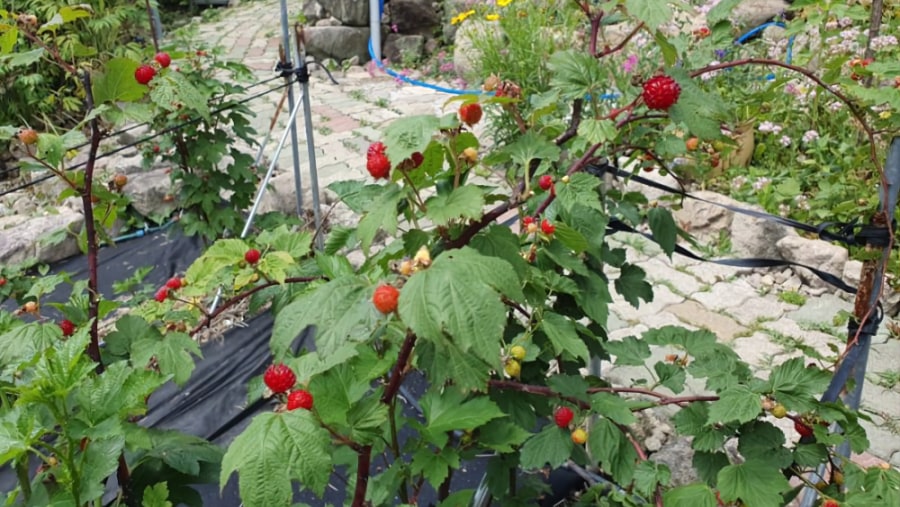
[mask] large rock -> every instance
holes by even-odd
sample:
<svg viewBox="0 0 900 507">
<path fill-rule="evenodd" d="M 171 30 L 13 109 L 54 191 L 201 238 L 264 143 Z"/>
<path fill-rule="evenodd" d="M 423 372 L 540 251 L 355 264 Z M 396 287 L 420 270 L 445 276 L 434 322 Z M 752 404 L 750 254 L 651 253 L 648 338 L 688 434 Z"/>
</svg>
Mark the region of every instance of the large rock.
<svg viewBox="0 0 900 507">
<path fill-rule="evenodd" d="M 308 0 L 304 2 L 301 12 L 306 19 L 306 25 L 311 25 L 321 19 L 326 18 L 326 12 L 321 3 L 316 0 Z"/>
<path fill-rule="evenodd" d="M 686 437 L 679 437 L 670 440 L 657 452 L 651 455 L 649 459 L 659 464 L 663 464 L 667 466 L 671 472 L 670 485 L 674 487 L 695 483 L 699 481 L 699 477 L 692 464 L 693 461 L 694 451 L 691 446 L 691 439 Z"/>
<path fill-rule="evenodd" d="M 79 250 L 77 238 L 84 222 L 82 215 L 66 208 L 60 208 L 59 213 L 35 217 L 17 225 L 4 230 L 0 236 L 0 264 L 18 264 L 31 259 L 44 263 L 52 263 L 77 254 Z"/>
<path fill-rule="evenodd" d="M 364 28 L 345 26 L 318 26 L 305 28 L 307 53 L 321 60 L 331 58 L 341 61 L 356 57 L 363 61 L 369 61 L 368 52 L 369 28 Z"/>
<path fill-rule="evenodd" d="M 798 236 L 786 236 L 776 243 L 777 248 L 783 258 L 797 263 L 806 265 L 840 277 L 844 274 L 845 266 L 848 260 L 848 251 L 843 247 L 820 240 L 809 239 Z M 831 287 L 810 271 L 797 268 L 796 271 L 804 282 L 814 288 Z"/>
<path fill-rule="evenodd" d="M 160 168 L 150 171 L 131 175 L 127 184 L 123 189 L 123 193 L 130 198 L 133 208 L 143 216 L 154 218 L 167 217 L 176 209 L 176 204 L 172 197 L 178 194 L 172 182 L 167 169 Z"/>
<path fill-rule="evenodd" d="M 392 0 L 390 4 L 391 6 L 391 21 L 396 26 L 398 31 L 403 34 L 431 35 L 439 25 L 441 21 L 438 9 L 435 8 L 431 0 Z"/>
<path fill-rule="evenodd" d="M 369 26 L 369 0 L 319 0 L 319 4 L 323 7 L 327 15 L 320 17 L 325 17 L 329 15 L 338 19 L 345 25 L 355 27 L 364 27 Z"/>
<path fill-rule="evenodd" d="M 393 33 L 388 35 L 385 41 L 383 51 L 383 56 L 392 62 L 401 63 L 409 61 L 417 61 L 422 57 L 425 44 L 425 37 L 422 35 L 404 35 Z"/>
<path fill-rule="evenodd" d="M 685 199 L 682 208 L 674 212 L 675 217 L 683 228 L 690 234 L 702 239 L 716 239 L 722 231 L 729 231 L 734 217 L 734 213 L 713 203 L 718 203 L 736 206 L 743 206 L 743 204 L 723 195 L 708 191 L 699 191 L 692 194 L 705 200 Z"/>
<path fill-rule="evenodd" d="M 744 0 L 737 5 L 732 11 L 731 16 L 732 23 L 743 28 L 752 28 L 758 26 L 771 19 L 779 16 L 787 10 L 790 6 L 788 2 L 784 0 Z"/>
</svg>

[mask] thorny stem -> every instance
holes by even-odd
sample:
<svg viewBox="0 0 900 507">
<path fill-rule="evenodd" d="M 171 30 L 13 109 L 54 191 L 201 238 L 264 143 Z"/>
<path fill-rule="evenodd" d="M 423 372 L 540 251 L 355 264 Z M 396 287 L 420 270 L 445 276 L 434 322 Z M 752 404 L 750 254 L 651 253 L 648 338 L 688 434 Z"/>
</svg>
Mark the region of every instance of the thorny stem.
<svg viewBox="0 0 900 507">
<path fill-rule="evenodd" d="M 192 336 L 211 323 L 215 318 L 240 301 L 264 289 L 275 285 L 279 285 L 278 282 L 267 282 L 256 286 L 229 299 L 224 302 L 218 307 L 214 311 L 210 312 L 191 330 L 190 335 Z M 306 283 L 318 280 L 322 280 L 325 278 L 316 276 L 314 277 L 289 277 L 284 280 L 284 283 Z"/>
<path fill-rule="evenodd" d="M 645 24 L 641 22 L 621 41 L 615 46 L 611 48 L 607 48 L 598 54 L 595 49 L 592 53 L 593 56 L 602 57 L 620 51 L 627 44 L 628 44 L 633 37 L 644 28 Z"/>
<path fill-rule="evenodd" d="M 57 48 L 48 45 L 30 30 L 22 30 L 21 32 L 31 41 L 39 46 L 50 54 L 57 65 L 58 65 L 68 73 L 77 78 L 78 71 L 75 67 L 64 59 L 62 57 Z"/>
<path fill-rule="evenodd" d="M 811 80 L 845 104 L 852 115 L 857 120 L 869 139 L 870 149 L 870 159 L 883 178 L 883 169 L 878 157 L 874 131 L 866 120 L 864 115 L 853 101 L 845 94 L 831 87 L 811 71 L 804 68 L 777 60 L 757 58 L 746 58 L 707 66 L 691 72 L 690 77 L 695 77 L 718 70 L 748 65 L 755 65 L 774 66 L 784 68 L 800 74 Z"/>
<path fill-rule="evenodd" d="M 553 141 L 558 146 L 560 146 L 577 135 L 577 131 L 580 125 L 582 119 L 583 105 L 583 99 L 577 99 L 573 101 L 572 112 L 572 118 L 570 124 L 566 130 Z"/>
<path fill-rule="evenodd" d="M 414 333 L 408 331 L 398 354 L 397 360 L 391 372 L 390 379 L 382 395 L 381 402 L 390 407 L 394 401 L 401 385 L 405 370 L 410 359 L 417 338 Z M 357 465 L 357 478 L 352 507 L 364 507 L 371 462 L 372 446 L 365 446 L 358 452 Z"/>
<path fill-rule="evenodd" d="M 593 394 L 601 392 L 619 394 L 640 394 L 658 399 L 654 402 L 657 406 L 675 404 L 681 404 L 693 402 L 710 402 L 719 400 L 719 396 L 692 396 L 674 397 L 650 389 L 629 387 L 600 387 L 587 389 L 586 394 Z M 487 386 L 498 389 L 518 391 L 548 397 L 560 397 L 585 409 L 590 408 L 589 403 L 570 397 L 562 396 L 550 387 L 526 384 L 509 380 L 490 379 Z"/>
</svg>

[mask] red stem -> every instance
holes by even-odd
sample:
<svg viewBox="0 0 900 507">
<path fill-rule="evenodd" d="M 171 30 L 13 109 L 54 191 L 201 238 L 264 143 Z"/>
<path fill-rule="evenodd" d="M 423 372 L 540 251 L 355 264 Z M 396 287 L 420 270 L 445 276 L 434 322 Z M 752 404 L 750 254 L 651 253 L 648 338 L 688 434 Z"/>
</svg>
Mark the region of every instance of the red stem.
<svg viewBox="0 0 900 507">
<path fill-rule="evenodd" d="M 357 474 L 356 483 L 352 507 L 365 507 L 365 499 L 369 477 L 369 469 L 371 465 L 371 453 L 372 447 L 369 445 L 363 447 L 362 452 L 358 453 Z"/>
</svg>

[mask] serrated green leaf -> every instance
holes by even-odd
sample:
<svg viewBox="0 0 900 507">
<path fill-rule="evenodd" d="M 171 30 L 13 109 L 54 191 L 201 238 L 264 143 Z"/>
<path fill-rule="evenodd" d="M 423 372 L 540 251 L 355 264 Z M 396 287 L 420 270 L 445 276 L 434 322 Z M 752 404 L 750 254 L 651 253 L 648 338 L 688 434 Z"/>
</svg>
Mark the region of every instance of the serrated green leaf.
<svg viewBox="0 0 900 507">
<path fill-rule="evenodd" d="M 578 205 L 598 211 L 602 212 L 603 208 L 600 197 L 596 190 L 599 184 L 598 178 L 586 173 L 576 173 L 570 176 L 570 181 L 565 184 L 557 185 L 557 200 L 563 208 L 571 212 Z"/>
<path fill-rule="evenodd" d="M 118 467 L 119 458 L 124 448 L 124 435 L 116 435 L 108 438 L 93 439 L 86 447 L 81 458 L 82 471 L 80 489 L 81 498 L 89 503 L 93 503 L 93 500 L 100 498 L 105 493 L 105 484 L 108 477 L 114 473 Z"/>
<path fill-rule="evenodd" d="M 30 443 L 25 435 L 22 434 L 17 425 L 21 420 L 22 415 L 21 411 L 17 406 L 0 416 L 0 464 L 4 465 L 9 462 L 25 455 L 29 448 Z"/>
<path fill-rule="evenodd" d="M 538 469 L 548 465 L 552 468 L 557 468 L 569 458 L 574 446 L 569 432 L 552 424 L 548 424 L 539 432 L 535 434 L 525 442 L 520 451 L 520 466 L 526 470 Z"/>
<path fill-rule="evenodd" d="M 225 270 L 230 271 L 243 260 L 245 254 L 249 247 L 242 239 L 221 239 L 212 244 L 201 256 L 198 260 L 191 264 L 184 276 L 189 285 L 208 286 L 217 278 L 219 272 Z"/>
<path fill-rule="evenodd" d="M 261 245 L 267 245 L 273 250 L 287 252 L 291 258 L 298 259 L 304 257 L 311 251 L 311 247 L 312 235 L 308 232 L 297 232 L 290 230 L 286 225 L 282 225 L 274 229 L 262 231 L 256 239 L 257 243 Z"/>
<path fill-rule="evenodd" d="M 50 165 L 56 167 L 61 163 L 66 150 L 62 137 L 54 134 L 45 132 L 40 135 L 37 142 L 38 154 L 42 159 Z"/>
<path fill-rule="evenodd" d="M 367 184 L 363 181 L 357 180 L 349 180 L 335 182 L 328 185 L 327 189 L 337 194 L 340 201 L 347 205 L 354 212 L 360 214 L 364 213 L 370 206 L 384 191 L 384 186 L 377 184 Z"/>
<path fill-rule="evenodd" d="M 175 430 L 147 429 L 141 429 L 147 433 L 149 440 L 147 457 L 159 459 L 174 470 L 192 477 L 197 477 L 201 472 L 202 463 L 220 464 L 223 456 L 223 450 L 217 446 L 202 438 L 180 432 Z"/>
<path fill-rule="evenodd" d="M 286 306 L 276 315 L 270 344 L 276 359 L 282 358 L 295 338 L 308 326 L 316 325 L 316 346 L 319 354 L 326 355 L 333 354 L 348 343 L 367 340 L 380 315 L 371 303 L 371 293 L 373 289 L 365 279 L 356 276 L 336 279 L 310 290 Z"/>
<path fill-rule="evenodd" d="M 442 391 L 437 389 L 430 390 L 420 402 L 423 410 L 423 415 L 426 421 L 426 438 L 440 447 L 446 443 L 446 432 L 453 430 L 469 430 L 474 429 L 494 419 L 506 416 L 501 409 L 486 396 L 478 395 L 466 401 L 467 395 L 459 389 L 447 388 Z"/>
<path fill-rule="evenodd" d="M 285 362 L 295 373 L 299 383 L 307 383 L 311 377 L 331 369 L 352 359 L 357 356 L 358 350 L 355 343 L 349 343 L 327 355 L 320 354 L 318 351 L 311 351 L 298 358 L 286 358 Z"/>
<path fill-rule="evenodd" d="M 648 222 L 655 242 L 661 247 L 668 257 L 671 257 L 674 251 L 677 237 L 677 226 L 673 218 L 670 210 L 660 207 L 654 207 L 649 210 L 648 215 Z"/>
<path fill-rule="evenodd" d="M 269 279 L 282 285 L 287 277 L 287 273 L 289 269 L 296 265 L 294 258 L 287 252 L 281 251 L 274 251 L 265 253 L 258 263 L 257 269 Z"/>
<path fill-rule="evenodd" d="M 532 434 L 520 426 L 514 423 L 509 418 L 495 419 L 482 426 L 478 432 L 478 444 L 502 453 L 509 453 L 519 446 L 529 438 Z"/>
<path fill-rule="evenodd" d="M 658 484 L 664 486 L 668 485 L 671 477 L 671 472 L 665 464 L 656 463 L 650 460 L 640 461 L 634 472 L 634 481 L 635 487 L 640 494 L 648 497 L 652 497 L 656 490 Z"/>
<path fill-rule="evenodd" d="M 590 144 L 594 144 L 614 140 L 617 135 L 617 129 L 615 123 L 611 120 L 606 119 L 600 120 L 590 118 L 582 121 L 578 128 L 578 135 L 584 137 Z"/>
<path fill-rule="evenodd" d="M 456 386 L 465 391 L 486 391 L 490 370 L 499 368 L 499 364 L 490 364 L 472 354 L 464 352 L 455 344 L 446 339 L 439 342 L 420 341 L 416 347 L 423 370 L 428 371 L 433 377 L 434 385 L 452 382 Z"/>
<path fill-rule="evenodd" d="M 609 419 L 618 424 L 629 425 L 635 422 L 636 418 L 632 412 L 626 400 L 613 394 L 600 392 L 596 393 L 591 396 L 591 410 Z"/>
<path fill-rule="evenodd" d="M 0 60 L 5 62 L 9 67 L 13 68 L 23 66 L 27 66 L 39 61 L 46 51 L 42 48 L 38 48 L 33 50 L 24 52 L 17 52 L 10 55 L 4 55 Z"/>
<path fill-rule="evenodd" d="M 772 467 L 781 469 L 789 467 L 793 460 L 791 451 L 784 447 L 785 439 L 783 431 L 766 421 L 754 420 L 741 427 L 738 450 L 744 458 L 768 462 Z"/>
<path fill-rule="evenodd" d="M 609 80 L 598 59 L 582 50 L 566 50 L 553 53 L 547 63 L 551 76 L 550 87 L 559 92 L 561 98 L 570 100 L 583 99 L 587 97 L 598 98 L 606 92 L 609 85 Z"/>
<path fill-rule="evenodd" d="M 646 280 L 646 272 L 641 268 L 633 264 L 626 264 L 621 267 L 619 275 L 615 282 L 616 291 L 630 304 L 637 309 L 640 305 L 640 299 L 648 303 L 653 301 L 653 293 L 652 286 Z"/>
<path fill-rule="evenodd" d="M 572 375 L 561 374 L 550 376 L 547 381 L 547 385 L 556 393 L 564 397 L 572 398 L 584 401 L 588 401 L 589 398 L 587 392 L 589 387 L 585 378 L 579 375 Z"/>
<path fill-rule="evenodd" d="M 329 451 L 330 439 L 328 433 L 317 424 L 310 412 L 301 410 L 279 413 L 264 413 L 256 416 L 247 428 L 232 442 L 223 458 L 219 483 L 224 487 L 233 471 L 238 471 L 241 499 L 247 507 L 269 507 L 279 505 L 290 505 L 292 497 L 291 480 L 298 480 L 307 488 L 320 497 L 323 493 L 332 469 Z"/>
<path fill-rule="evenodd" d="M 99 423 L 108 417 L 115 414 L 126 415 L 133 415 L 144 412 L 146 406 L 145 398 L 166 381 L 167 377 L 161 376 L 145 370 L 131 368 L 126 361 L 119 361 L 108 366 L 103 374 L 87 380 L 81 388 L 75 394 L 80 406 L 80 417 L 93 424 Z"/>
<path fill-rule="evenodd" d="M 745 386 L 737 385 L 719 393 L 719 400 L 712 402 L 709 409 L 707 424 L 737 422 L 742 423 L 753 420 L 759 415 L 762 408 L 760 395 L 755 393 Z"/>
<path fill-rule="evenodd" d="M 666 387 L 676 394 L 681 393 L 684 389 L 686 378 L 685 370 L 682 366 L 675 364 L 660 362 L 654 363 L 654 371 L 660 384 Z"/>
<path fill-rule="evenodd" d="M 673 15 L 672 10 L 667 0 L 625 0 L 625 6 L 629 14 L 635 17 L 641 21 L 648 27 L 654 28 L 663 25 L 671 20 Z"/>
<path fill-rule="evenodd" d="M 628 336 L 620 341 L 610 341 L 605 344 L 605 349 L 610 355 L 615 356 L 615 365 L 643 366 L 646 359 L 650 357 L 651 351 L 647 343 L 632 336 Z"/>
<path fill-rule="evenodd" d="M 99 104 L 123 102 L 133 102 L 141 99 L 147 92 L 148 88 L 135 80 L 134 74 L 140 63 L 128 58 L 119 58 L 110 59 L 104 66 L 104 73 L 94 75 L 92 82 L 92 91 L 95 103 Z"/>
<path fill-rule="evenodd" d="M 682 486 L 663 492 L 663 504 L 668 507 L 716 507 L 717 503 L 715 493 L 706 484 L 691 484 Z"/>
<path fill-rule="evenodd" d="M 499 356 L 500 340 L 505 327 L 507 310 L 500 298 L 501 294 L 515 301 L 520 301 L 524 299 L 518 278 L 510 264 L 500 258 L 483 256 L 474 249 L 467 247 L 462 249 L 447 251 L 435 258 L 431 267 L 410 277 L 400 294 L 398 312 L 404 322 L 422 339 L 439 343 L 448 335 L 463 353 L 470 351 L 489 364 L 499 366 Z"/>
<path fill-rule="evenodd" d="M 58 326 L 43 325 L 38 323 L 31 323 L 19 326 L 0 336 L 0 343 L 5 344 L 0 349 L 0 364 L 4 370 L 14 368 L 21 363 L 30 361 L 42 351 L 52 346 L 61 339 L 62 334 Z"/>
<path fill-rule="evenodd" d="M 826 389 L 831 379 L 831 375 L 827 372 L 814 367 L 807 368 L 802 358 L 793 358 L 773 368 L 766 385 L 766 389 L 774 393 L 775 398 L 790 409 L 800 412 L 810 411 L 816 409 L 816 401 L 815 397 Z"/>
<path fill-rule="evenodd" d="M 452 447 L 446 447 L 442 449 L 435 449 L 421 446 L 413 456 L 410 469 L 413 474 L 421 474 L 434 488 L 438 488 L 449 474 L 451 469 L 458 469 L 460 465 L 460 457 L 458 451 Z"/>
<path fill-rule="evenodd" d="M 419 115 L 402 117 L 392 122 L 384 131 L 384 143 L 386 147 L 386 155 L 394 165 L 409 157 L 415 152 L 425 152 L 428 146 L 439 127 L 440 119 L 432 115 Z"/>
<path fill-rule="evenodd" d="M 739 499 L 746 505 L 754 507 L 779 507 L 783 504 L 781 493 L 790 489 L 790 485 L 780 469 L 774 468 L 763 462 L 749 460 L 741 464 L 725 466 L 719 473 L 717 482 L 722 501 L 727 502 L 733 502 Z"/>
<path fill-rule="evenodd" d="M 801 467 L 813 468 L 824 462 L 828 459 L 829 453 L 828 449 L 824 444 L 818 443 L 805 444 L 799 443 L 794 447 L 793 460 Z"/>
<path fill-rule="evenodd" d="M 350 428 L 350 437 L 353 441 L 363 445 L 369 445 L 382 440 L 385 433 L 384 425 L 388 420 L 388 406 L 380 402 L 380 391 L 376 391 L 369 396 L 364 398 L 353 405 L 347 415 L 347 423 Z"/>
<path fill-rule="evenodd" d="M 458 187 L 448 194 L 441 194 L 433 196 L 426 201 L 426 216 L 437 226 L 447 225 L 450 221 L 460 218 L 476 219 L 480 217 L 485 204 L 483 193 L 480 188 L 470 185 Z"/>
<path fill-rule="evenodd" d="M 520 278 L 524 275 L 527 265 L 520 253 L 520 244 L 518 236 L 512 232 L 510 228 L 499 224 L 495 224 L 475 236 L 470 244 L 470 246 L 485 256 L 502 258 L 510 264 Z"/>
<path fill-rule="evenodd" d="M 144 490 L 142 498 L 142 507 L 172 507 L 172 503 L 168 501 L 169 495 L 169 491 L 166 482 L 161 482 L 152 486 L 148 486 Z"/>
<path fill-rule="evenodd" d="M 628 484 L 632 480 L 638 455 L 633 446 L 618 427 L 609 419 L 604 418 L 598 420 L 591 428 L 588 438 L 588 448 L 594 458 L 599 460 L 601 467 L 613 477 L 618 484 Z"/>
<path fill-rule="evenodd" d="M 731 464 L 727 455 L 723 452 L 713 452 L 698 450 L 694 451 L 692 461 L 692 465 L 697 472 L 700 479 L 709 484 L 715 486 L 717 482 L 718 473 L 725 467 Z"/>
<path fill-rule="evenodd" d="M 188 381 L 195 364 L 191 354 L 201 357 L 202 354 L 198 344 L 186 333 L 170 333 L 158 339 L 145 338 L 132 342 L 131 349 L 133 362 L 138 365 L 146 365 L 151 359 L 155 357 L 161 373 L 165 375 L 171 375 L 175 383 L 180 386 Z"/>
<path fill-rule="evenodd" d="M 676 64 L 678 60 L 678 50 L 669 40 L 661 30 L 658 29 L 653 32 L 653 37 L 662 54 L 666 66 L 670 67 Z"/>
<path fill-rule="evenodd" d="M 609 306 L 612 301 L 607 282 L 601 275 L 591 271 L 587 276 L 572 276 L 578 286 L 579 292 L 575 294 L 575 298 L 585 315 L 598 325 L 605 327 L 607 324 L 609 313 Z"/>
<path fill-rule="evenodd" d="M 584 252 L 589 246 L 588 240 L 578 231 L 569 226 L 563 222 L 559 222 L 555 224 L 554 237 L 560 241 L 565 246 L 577 254 Z"/>
<path fill-rule="evenodd" d="M 582 359 L 586 364 L 590 359 L 590 354 L 586 345 L 578 334 L 573 322 L 565 317 L 556 313 L 545 311 L 542 316 L 541 321 L 541 327 L 547 336 L 553 346 L 555 355 L 560 355 L 565 358 L 576 359 Z"/>
<path fill-rule="evenodd" d="M 551 141 L 540 136 L 530 129 L 527 133 L 516 138 L 515 141 L 503 147 L 502 151 L 506 153 L 519 165 L 527 168 L 533 159 L 546 160 L 558 160 L 560 153 L 560 148 Z"/>
<path fill-rule="evenodd" d="M 150 96 L 153 102 L 163 109 L 169 111 L 180 111 L 186 108 L 195 111 L 208 121 L 210 113 L 206 98 L 187 77 L 178 72 L 168 71 L 170 72 L 159 73 L 153 80 L 153 85 L 150 90 Z"/>
<path fill-rule="evenodd" d="M 19 33 L 17 28 L 13 26 L 9 26 L 0 33 L 0 55 L 7 55 L 12 52 L 18 39 L 18 35 Z"/>
<path fill-rule="evenodd" d="M 397 233 L 398 219 L 397 205 L 403 197 L 403 190 L 398 184 L 389 184 L 384 186 L 382 192 L 371 203 L 366 213 L 360 221 L 357 230 L 357 234 L 365 251 L 369 250 L 377 232 L 380 228 L 390 235 Z"/>
</svg>

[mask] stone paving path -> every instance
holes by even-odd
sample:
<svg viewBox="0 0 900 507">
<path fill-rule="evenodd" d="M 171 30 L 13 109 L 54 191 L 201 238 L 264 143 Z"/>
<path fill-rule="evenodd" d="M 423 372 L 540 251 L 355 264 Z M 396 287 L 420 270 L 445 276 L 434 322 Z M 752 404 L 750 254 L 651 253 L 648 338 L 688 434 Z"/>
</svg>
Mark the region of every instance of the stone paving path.
<svg viewBox="0 0 900 507">
<path fill-rule="evenodd" d="M 647 329 L 672 324 L 711 329 L 763 375 L 773 365 L 798 354 L 798 346 L 810 347 L 829 358 L 845 340 L 845 327 L 833 325 L 835 315 L 852 310 L 850 299 L 828 294 L 810 298 L 801 306 L 782 302 L 775 292 L 757 283 L 760 275 L 751 276 L 750 272 L 677 258 L 669 260 L 654 244 L 637 236 L 617 234 L 614 240 L 627 248 L 630 260 L 644 268 L 654 283 L 655 300 L 636 309 L 617 296 L 611 311 L 610 330 L 612 339 L 639 334 Z M 312 140 L 317 159 L 320 188 L 335 180 L 366 177 L 363 162 L 366 148 L 386 124 L 401 116 L 439 112 L 449 96 L 423 88 L 397 84 L 392 78 L 357 67 L 334 74 L 340 85 L 330 83 L 323 72 L 314 68 L 309 89 L 315 131 Z M 200 39 L 223 46 L 229 58 L 242 61 L 253 69 L 259 79 L 271 77 L 281 35 L 279 5 L 276 0 L 258 0 L 227 9 L 218 20 L 201 24 Z M 864 388 L 864 407 L 874 422 L 866 423 L 873 456 L 860 458 L 869 461 L 886 460 L 900 467 L 900 387 L 884 388 L 869 381 Z M 890 338 L 883 325 L 874 342 L 869 368 L 871 380 L 877 380 L 876 372 L 898 371 L 900 340 Z M 286 148 L 279 159 L 279 170 L 273 181 L 274 192 L 267 196 L 263 209 L 294 201 L 291 150 Z M 249 104 L 257 114 L 256 129 L 265 133 L 280 97 L 279 91 Z M 302 119 L 299 123 L 301 163 L 306 204 L 310 202 L 307 145 Z M 615 381 L 628 382 L 637 372 L 604 364 L 603 371 Z M 289 112 L 281 113 L 273 140 L 280 136 Z M 300 2 L 290 2 L 289 19 L 295 19 Z M 658 350 L 653 353 L 661 359 L 668 351 Z M 275 148 L 272 140 L 267 154 Z"/>
</svg>

